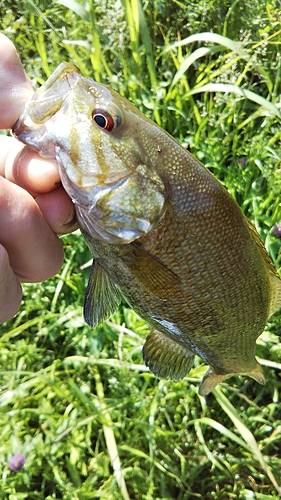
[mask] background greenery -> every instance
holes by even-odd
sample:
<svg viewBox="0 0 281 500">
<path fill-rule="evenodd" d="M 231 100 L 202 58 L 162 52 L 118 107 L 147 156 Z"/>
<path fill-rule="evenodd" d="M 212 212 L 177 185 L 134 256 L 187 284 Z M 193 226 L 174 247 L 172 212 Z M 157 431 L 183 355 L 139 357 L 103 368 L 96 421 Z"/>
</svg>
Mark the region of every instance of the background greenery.
<svg viewBox="0 0 281 500">
<path fill-rule="evenodd" d="M 265 331 L 257 341 L 257 354 L 264 368 L 267 384 L 263 387 L 246 378 L 234 378 L 219 387 L 206 399 L 198 395 L 198 383 L 207 368 L 198 357 L 189 377 L 177 383 L 157 380 L 142 364 L 141 347 L 149 327 L 124 303 L 110 320 L 93 331 L 84 323 L 82 313 L 83 298 L 88 277 L 90 254 L 80 234 L 76 233 L 62 238 L 65 248 L 65 262 L 59 275 L 44 283 L 25 285 L 21 310 L 13 320 L 0 326 L 0 384 L 0 497 L 8 500 L 63 499 L 67 500 L 106 499 L 178 499 L 278 499 L 281 494 L 281 377 L 280 313 L 271 318 Z M 226 187 L 258 229 L 276 266 L 280 267 L 280 242 L 270 234 L 271 227 L 280 221 L 281 185 L 280 155 L 281 31 L 281 9 L 279 1 L 271 0 L 156 0 L 38 1 L 0 0 L 1 30 L 14 41 L 28 75 L 38 84 L 42 83 L 62 60 L 72 60 L 86 75 L 108 84 L 124 95 L 175 137 L 207 166 Z M 26 464 L 20 472 L 9 470 L 9 460 L 16 452 L 26 456 Z"/>
</svg>

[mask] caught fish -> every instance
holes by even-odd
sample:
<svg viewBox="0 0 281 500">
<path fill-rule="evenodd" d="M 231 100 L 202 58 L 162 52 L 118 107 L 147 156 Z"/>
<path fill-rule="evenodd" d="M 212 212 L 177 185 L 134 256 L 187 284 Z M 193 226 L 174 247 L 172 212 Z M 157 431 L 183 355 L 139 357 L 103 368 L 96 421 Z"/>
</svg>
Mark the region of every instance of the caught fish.
<svg viewBox="0 0 281 500">
<path fill-rule="evenodd" d="M 144 361 L 153 373 L 159 377 L 177 380 L 187 375 L 193 365 L 194 355 L 200 356 L 210 367 L 199 387 L 200 395 L 206 395 L 220 382 L 235 374 L 247 375 L 261 384 L 265 383 L 263 372 L 255 357 L 256 338 L 262 333 L 268 319 L 281 305 L 281 281 L 255 229 L 242 213 L 236 202 L 212 174 L 167 133 L 146 117 L 124 98 L 104 85 L 83 77 L 74 65 L 62 63 L 26 105 L 25 110 L 13 128 L 14 135 L 39 153 L 42 157 L 57 161 L 63 186 L 75 204 L 79 226 L 93 254 L 94 260 L 85 300 L 84 311 L 86 322 L 94 327 L 114 313 L 123 295 L 134 310 L 152 326 L 143 348 Z"/>
</svg>

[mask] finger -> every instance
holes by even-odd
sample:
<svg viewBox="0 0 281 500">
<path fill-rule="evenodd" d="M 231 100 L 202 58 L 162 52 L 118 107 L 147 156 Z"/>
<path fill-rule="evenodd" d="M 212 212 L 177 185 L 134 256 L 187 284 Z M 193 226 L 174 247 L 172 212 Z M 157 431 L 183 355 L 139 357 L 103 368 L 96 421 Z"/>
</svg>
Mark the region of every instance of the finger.
<svg viewBox="0 0 281 500">
<path fill-rule="evenodd" d="M 40 193 L 45 193 L 57 188 L 60 183 L 60 179 L 57 164 L 43 159 L 35 152 L 14 138 L 0 135 L 0 175 L 17 184 L 25 189 L 34 195 Z"/>
<path fill-rule="evenodd" d="M 53 232 L 42 214 L 35 200 L 25 190 L 1 177 L 0 178 L 0 190 L 1 194 L 0 199 L 0 242 L 6 249 L 8 253 L 11 266 L 19 280 L 23 282 L 43 281 L 51 277 L 58 272 L 62 264 L 63 258 L 63 250 L 61 242 Z"/>
<path fill-rule="evenodd" d="M 5 129 L 10 129 L 15 123 L 23 109 L 26 101 L 31 97 L 34 91 L 31 82 L 24 71 L 21 64 L 19 57 L 13 44 L 5 35 L 0 34 L 0 73 L 1 77 L 0 82 L 0 101 L 1 105 L 0 128 Z"/>
<path fill-rule="evenodd" d="M 39 194 L 35 199 L 39 206 L 42 213 L 52 229 L 56 234 L 61 235 L 71 232 L 78 228 L 76 218 L 74 205 L 63 188 L 61 187 L 54 191 L 44 194 Z"/>
<path fill-rule="evenodd" d="M 0 244 L 0 313 L 0 324 L 10 319 L 15 315 L 18 310 L 20 306 L 22 296 L 22 292 L 21 287 L 18 280 L 15 275 L 10 265 L 8 253 L 4 247 Z"/>
<path fill-rule="evenodd" d="M 35 153 L 15 139 L 13 138 L 0 135 L 0 175 L 17 184 L 24 188 L 34 197 L 47 221 L 54 232 L 60 235 L 71 232 L 77 228 L 74 205 L 64 190 L 60 185 L 60 178 L 58 173 L 57 164 L 43 160 Z"/>
</svg>

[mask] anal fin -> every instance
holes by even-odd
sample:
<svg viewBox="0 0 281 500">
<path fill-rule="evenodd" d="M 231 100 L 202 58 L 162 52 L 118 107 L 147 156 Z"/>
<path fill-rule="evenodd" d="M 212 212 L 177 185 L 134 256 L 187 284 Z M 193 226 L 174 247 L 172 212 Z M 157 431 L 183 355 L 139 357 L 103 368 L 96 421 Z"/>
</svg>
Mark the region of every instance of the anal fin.
<svg viewBox="0 0 281 500">
<path fill-rule="evenodd" d="M 189 372 L 193 365 L 194 359 L 194 354 L 190 351 L 162 333 L 154 329 L 147 337 L 143 349 L 143 358 L 146 365 L 158 378 L 168 378 L 172 380 L 179 380 L 186 376 Z"/>
</svg>

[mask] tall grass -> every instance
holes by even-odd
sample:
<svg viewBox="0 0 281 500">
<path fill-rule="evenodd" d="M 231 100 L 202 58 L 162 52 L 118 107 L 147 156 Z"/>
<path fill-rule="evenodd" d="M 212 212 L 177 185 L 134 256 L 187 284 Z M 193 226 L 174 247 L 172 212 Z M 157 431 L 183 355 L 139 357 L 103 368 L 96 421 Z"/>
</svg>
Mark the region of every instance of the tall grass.
<svg viewBox="0 0 281 500">
<path fill-rule="evenodd" d="M 2 499 L 48 499 L 83 500 L 96 498 L 115 499 L 257 499 L 264 500 L 280 498 L 281 440 L 280 374 L 281 370 L 280 315 L 275 315 L 258 341 L 257 352 L 268 382 L 263 388 L 247 378 L 232 378 L 229 385 L 224 383 L 206 399 L 198 395 L 198 383 L 207 368 L 198 357 L 189 376 L 180 382 L 158 381 L 142 363 L 141 346 L 150 328 L 124 302 L 111 319 L 93 331 L 84 323 L 82 312 L 83 297 L 89 273 L 90 254 L 80 234 L 76 233 L 62 238 L 65 248 L 65 262 L 59 275 L 44 283 L 24 285 L 24 301 L 19 314 L 11 321 L 1 326 L 0 357 L 1 392 L 0 397 L 0 490 Z M 279 4 L 271 0 L 226 2 L 197 0 L 188 3 L 177 1 L 106 0 L 90 1 L 60 0 L 56 2 L 28 0 L 24 2 L 2 0 L 0 11 L 2 30 L 15 42 L 27 73 L 40 85 L 62 60 L 71 60 L 87 75 L 112 86 L 173 135 L 208 167 L 226 187 L 258 229 L 276 266 L 280 268 L 280 242 L 270 234 L 271 227 L 280 220 L 280 120 L 281 104 L 280 53 L 281 37 Z M 8 468 L 9 457 L 19 452 L 26 457 L 26 466 L 17 474 Z"/>
</svg>

